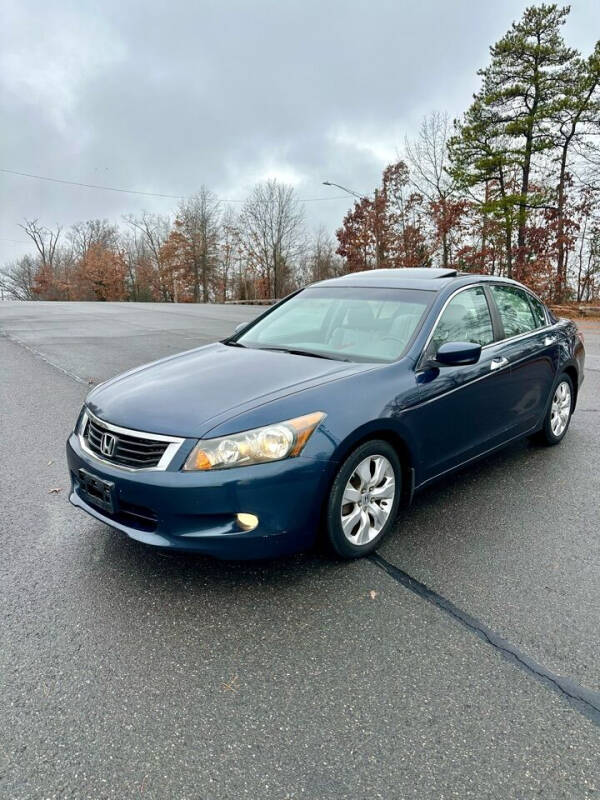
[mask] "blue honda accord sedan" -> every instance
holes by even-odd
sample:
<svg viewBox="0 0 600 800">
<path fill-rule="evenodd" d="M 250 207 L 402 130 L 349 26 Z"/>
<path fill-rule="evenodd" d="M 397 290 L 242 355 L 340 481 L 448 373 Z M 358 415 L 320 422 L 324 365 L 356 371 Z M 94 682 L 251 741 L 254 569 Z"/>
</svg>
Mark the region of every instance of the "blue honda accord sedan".
<svg viewBox="0 0 600 800">
<path fill-rule="evenodd" d="M 90 392 L 67 444 L 72 504 L 142 543 L 229 558 L 262 558 L 306 549 L 322 536 L 341 558 L 362 557 L 375 549 L 394 524 L 399 508 L 411 501 L 414 491 L 443 475 L 518 438 L 534 434 L 547 445 L 558 444 L 566 434 L 583 378 L 584 340 L 573 322 L 557 318 L 531 291 L 511 280 L 440 269 L 371 270 L 313 284 L 278 303 L 227 339 L 142 366 L 99 385 Z"/>
</svg>

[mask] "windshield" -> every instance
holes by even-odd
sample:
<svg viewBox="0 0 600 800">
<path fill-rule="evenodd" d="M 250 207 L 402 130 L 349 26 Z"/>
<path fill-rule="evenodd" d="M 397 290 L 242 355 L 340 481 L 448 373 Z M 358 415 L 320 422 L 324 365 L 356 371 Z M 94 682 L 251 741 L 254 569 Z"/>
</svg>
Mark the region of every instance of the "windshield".
<svg viewBox="0 0 600 800">
<path fill-rule="evenodd" d="M 305 289 L 269 313 L 233 340 L 240 345 L 253 348 L 290 350 L 342 360 L 373 362 L 388 362 L 398 359 L 404 352 L 421 321 L 434 293 L 424 291 L 388 288 L 382 289 L 342 287 L 320 288 Z"/>
</svg>

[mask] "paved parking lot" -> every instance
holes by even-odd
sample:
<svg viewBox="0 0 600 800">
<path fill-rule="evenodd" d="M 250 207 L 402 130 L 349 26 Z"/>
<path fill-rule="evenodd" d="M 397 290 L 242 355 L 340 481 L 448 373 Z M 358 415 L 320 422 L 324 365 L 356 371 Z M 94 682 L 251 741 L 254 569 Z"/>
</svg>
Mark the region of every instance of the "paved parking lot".
<svg viewBox="0 0 600 800">
<path fill-rule="evenodd" d="M 600 324 L 585 323 L 588 371 L 568 437 L 559 448 L 543 449 L 523 441 L 420 494 L 375 558 L 345 565 L 314 554 L 263 563 L 230 563 L 151 551 L 68 506 L 64 443 L 91 382 L 98 382 L 128 367 L 222 337 L 260 309 L 247 307 L 123 304 L 1 303 L 0 312 L 0 426 L 2 530 L 0 664 L 0 796 L 8 798 L 156 798 L 162 800 L 241 798 L 569 798 L 600 797 Z"/>
</svg>

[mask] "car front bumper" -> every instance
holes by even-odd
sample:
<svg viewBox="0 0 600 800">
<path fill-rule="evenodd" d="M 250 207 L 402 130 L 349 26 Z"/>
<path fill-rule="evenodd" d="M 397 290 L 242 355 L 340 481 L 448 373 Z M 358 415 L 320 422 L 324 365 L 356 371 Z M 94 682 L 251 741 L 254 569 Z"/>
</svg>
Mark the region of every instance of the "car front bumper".
<svg viewBox="0 0 600 800">
<path fill-rule="evenodd" d="M 67 457 L 71 481 L 70 502 L 95 518 L 141 542 L 159 547 L 199 552 L 226 559 L 266 558 L 293 553 L 310 547 L 315 541 L 330 466 L 328 462 L 299 457 L 276 462 L 209 472 L 183 472 L 175 469 L 126 471 L 97 460 L 82 450 L 77 436 L 73 433 L 67 441 Z M 79 475 L 80 468 L 102 480 L 113 483 L 114 511 L 110 513 L 95 504 L 82 490 Z M 237 513 L 255 514 L 259 520 L 258 526 L 250 531 L 242 530 L 236 520 Z"/>
</svg>

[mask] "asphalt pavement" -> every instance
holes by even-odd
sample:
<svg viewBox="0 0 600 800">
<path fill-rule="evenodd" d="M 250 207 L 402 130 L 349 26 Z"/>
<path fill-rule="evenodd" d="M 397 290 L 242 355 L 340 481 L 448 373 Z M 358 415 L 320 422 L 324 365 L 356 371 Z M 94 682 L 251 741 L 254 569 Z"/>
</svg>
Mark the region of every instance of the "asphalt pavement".
<svg viewBox="0 0 600 800">
<path fill-rule="evenodd" d="M 130 367 L 222 337 L 261 310 L 255 307 L 209 305 L 18 303 L 0 303 L 0 502 L 2 521 L 0 664 L 0 796 L 16 800 L 38 798 L 154 798 L 161 800 L 385 798 L 600 798 L 600 472 L 600 324 L 585 323 L 588 370 L 569 433 L 560 447 L 544 449 L 523 441 L 420 493 L 374 559 L 345 564 L 312 553 L 261 563 L 224 562 L 149 550 L 69 506 L 64 444 L 90 385 Z"/>
</svg>

